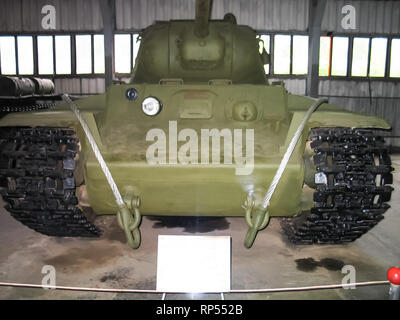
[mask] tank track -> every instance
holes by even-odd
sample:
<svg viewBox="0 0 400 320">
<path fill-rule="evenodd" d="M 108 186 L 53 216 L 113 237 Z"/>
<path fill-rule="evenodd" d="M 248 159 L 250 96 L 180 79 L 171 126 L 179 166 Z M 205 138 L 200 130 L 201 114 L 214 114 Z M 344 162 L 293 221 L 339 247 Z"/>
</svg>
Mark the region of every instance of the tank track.
<svg viewBox="0 0 400 320">
<path fill-rule="evenodd" d="M 339 128 L 320 128 L 312 129 L 310 133 L 311 147 L 316 152 L 313 158 L 316 169 L 316 190 L 313 196 L 315 204 L 311 211 L 307 211 L 294 218 L 285 218 L 281 220 L 281 225 L 289 240 L 296 244 L 339 244 L 354 241 L 367 232 L 383 219 L 383 213 L 391 207 L 386 203 L 390 199 L 393 188 L 387 185 L 393 183 L 391 162 L 387 147 L 385 147 L 383 137 L 378 135 L 373 130 L 361 129 Z"/>
<path fill-rule="evenodd" d="M 12 97 L 0 96 L 0 112 L 5 113 L 30 112 L 33 111 L 47 110 L 51 110 L 55 108 L 58 103 L 62 100 L 61 95 L 36 95 L 17 97 Z"/>
<path fill-rule="evenodd" d="M 5 207 L 15 219 L 32 229 L 43 234 L 51 236 L 86 237 L 98 237 L 102 231 L 89 222 L 77 206 L 78 202 L 75 192 L 75 181 L 74 177 L 75 161 L 78 151 L 78 140 L 73 130 L 65 128 L 43 127 L 30 128 L 12 127 L 0 129 L 0 192 L 4 200 L 8 203 Z"/>
</svg>

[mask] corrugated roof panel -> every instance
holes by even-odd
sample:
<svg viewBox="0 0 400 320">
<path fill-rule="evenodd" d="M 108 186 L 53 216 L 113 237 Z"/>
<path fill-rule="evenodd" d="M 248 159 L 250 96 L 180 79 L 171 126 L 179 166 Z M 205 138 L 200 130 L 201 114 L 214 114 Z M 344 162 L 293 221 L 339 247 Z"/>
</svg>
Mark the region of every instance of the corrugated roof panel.
<svg viewBox="0 0 400 320">
<path fill-rule="evenodd" d="M 81 93 L 80 83 L 79 79 L 58 78 L 60 79 L 55 79 L 54 84 L 55 82 L 55 89 L 56 93 L 65 93 L 74 94 Z"/>
<path fill-rule="evenodd" d="M 238 24 L 250 25 L 253 29 L 259 29 L 275 31 L 278 30 L 306 30 L 308 18 L 308 0 L 290 1 L 292 0 L 274 0 L 270 1 L 256 0 L 251 1 L 245 0 L 237 0 L 233 1 L 225 0 L 213 2 L 212 19 L 222 19 L 225 14 L 229 12 L 234 14 L 237 18 Z M 116 0 L 117 24 L 117 30 L 139 29 L 143 28 L 151 24 L 155 21 L 167 21 L 171 19 L 193 19 L 195 15 L 195 11 L 194 0 L 172 0 L 168 1 L 156 0 Z"/>
<path fill-rule="evenodd" d="M 271 83 L 274 81 L 283 81 L 286 89 L 287 89 L 289 93 L 299 95 L 305 95 L 306 87 L 306 80 L 304 79 L 284 79 L 284 80 L 277 78 L 268 78 L 269 82 Z"/>
<path fill-rule="evenodd" d="M 40 11 L 45 4 L 55 5 L 57 12 L 57 30 L 66 31 L 73 31 L 88 30 L 98 31 L 102 29 L 102 20 L 99 0 L 71 0 L 67 1 L 55 0 L 3 0 L 0 4 L 0 27 L 2 32 L 35 31 L 42 31 L 41 22 L 43 15 Z M 280 30 L 287 31 L 307 31 L 308 20 L 309 0 L 294 1 L 290 0 L 250 0 L 222 0 L 213 2 L 212 19 L 222 19 L 225 13 L 231 12 L 237 16 L 238 23 L 248 25 L 255 29 L 276 31 Z M 358 33 L 369 33 L 400 34 L 400 1 L 345 1 L 328 1 L 322 24 L 322 31 Z M 156 20 L 185 19 L 194 19 L 194 0 L 116 0 L 116 9 L 117 17 L 116 26 L 118 30 L 141 29 L 151 24 Z M 350 4 L 356 8 L 356 30 L 344 30 L 340 24 L 344 16 L 341 11 L 343 6 Z"/>
<path fill-rule="evenodd" d="M 41 12 L 42 6 L 46 5 L 46 3 L 41 6 L 39 2 L 30 0 L 31 1 L 23 1 L 23 8 L 21 8 L 21 12 L 20 13 L 22 16 L 22 26 L 19 27 L 17 31 L 21 30 L 25 31 L 36 30 L 34 31 L 39 30 L 39 26 L 41 26 L 41 21 L 44 15 L 41 14 Z"/>
<path fill-rule="evenodd" d="M 58 78 L 54 80 L 55 85 L 55 89 L 56 93 L 82 94 L 96 94 L 105 92 L 105 80 L 102 78 Z"/>
<path fill-rule="evenodd" d="M 4 0 L 0 3 L 2 8 L 0 11 L 0 30 L 4 32 L 12 32 L 16 31 L 21 30 L 21 0 Z"/>
<path fill-rule="evenodd" d="M 325 80 L 320 80 L 319 95 L 324 96 L 333 95 L 337 97 L 329 97 L 330 102 L 350 111 L 358 112 L 383 118 L 391 124 L 392 130 L 388 135 L 400 136 L 400 104 L 400 92 L 396 83 L 384 81 L 371 81 L 371 90 L 372 100 L 370 98 L 368 81 Z M 392 145 L 400 146 L 400 139 L 395 139 L 391 140 Z"/>
<path fill-rule="evenodd" d="M 331 31 L 335 32 L 358 33 L 396 34 L 400 33 L 400 25 L 399 21 L 400 11 L 400 1 L 327 1 L 326 7 L 322 23 L 322 30 L 325 32 Z M 351 5 L 355 8 L 356 18 L 356 29 L 346 29 L 342 28 L 342 19 L 346 16 L 342 12 L 342 8 L 346 5 Z"/>
<path fill-rule="evenodd" d="M 0 27 L 2 32 L 46 32 L 47 30 L 42 28 L 42 20 L 45 15 L 40 12 L 45 5 L 53 5 L 56 10 L 56 31 L 70 31 L 91 30 L 95 31 L 102 30 L 102 20 L 100 8 L 98 0 L 71 0 L 67 1 L 55 0 L 2 0 L 0 6 Z"/>
<path fill-rule="evenodd" d="M 319 87 L 319 93 L 321 96 L 326 95 L 356 96 L 364 96 L 369 97 L 369 86 L 371 87 L 372 97 L 396 97 L 400 98 L 399 84 L 394 82 L 374 80 L 371 80 L 370 85 L 368 81 L 354 80 L 320 80 Z"/>
</svg>

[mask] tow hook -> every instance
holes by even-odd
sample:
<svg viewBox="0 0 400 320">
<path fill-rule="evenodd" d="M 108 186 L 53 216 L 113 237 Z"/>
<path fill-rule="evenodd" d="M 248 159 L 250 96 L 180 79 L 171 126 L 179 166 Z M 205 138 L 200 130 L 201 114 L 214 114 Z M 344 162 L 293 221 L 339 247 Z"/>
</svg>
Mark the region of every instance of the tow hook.
<svg viewBox="0 0 400 320">
<path fill-rule="evenodd" d="M 268 211 L 262 207 L 262 197 L 260 194 L 257 198 L 257 194 L 253 192 L 250 192 L 247 197 L 246 201 L 242 207 L 245 209 L 245 215 L 246 221 L 248 225 L 248 230 L 246 234 L 244 244 L 246 248 L 250 248 L 252 246 L 259 231 L 263 229 L 268 225 L 270 218 Z"/>
<path fill-rule="evenodd" d="M 131 248 L 136 249 L 140 246 L 141 242 L 141 234 L 139 228 L 141 221 L 141 215 L 139 210 L 140 204 L 140 197 L 136 196 L 131 192 L 127 192 L 123 195 L 124 205 L 119 206 L 119 210 L 117 216 L 117 220 L 119 225 L 124 231 L 127 239 L 127 243 Z"/>
</svg>

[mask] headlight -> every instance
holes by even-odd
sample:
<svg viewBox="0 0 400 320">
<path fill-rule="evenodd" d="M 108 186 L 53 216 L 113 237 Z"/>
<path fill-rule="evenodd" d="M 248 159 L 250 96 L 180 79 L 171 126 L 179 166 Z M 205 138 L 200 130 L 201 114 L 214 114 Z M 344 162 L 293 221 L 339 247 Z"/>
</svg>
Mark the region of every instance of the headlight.
<svg viewBox="0 0 400 320">
<path fill-rule="evenodd" d="M 153 116 L 158 114 L 161 111 L 162 105 L 160 101 L 154 97 L 148 97 L 144 99 L 142 103 L 142 109 L 145 114 L 149 116 Z"/>
</svg>

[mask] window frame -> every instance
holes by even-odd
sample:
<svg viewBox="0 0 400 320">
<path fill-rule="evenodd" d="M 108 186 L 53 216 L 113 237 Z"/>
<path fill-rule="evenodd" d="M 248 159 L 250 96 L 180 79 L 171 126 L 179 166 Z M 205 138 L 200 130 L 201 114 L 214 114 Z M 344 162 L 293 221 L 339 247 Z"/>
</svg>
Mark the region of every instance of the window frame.
<svg viewBox="0 0 400 320">
<path fill-rule="evenodd" d="M 75 63 L 75 67 L 73 71 L 73 74 L 77 77 L 87 77 L 94 74 L 94 46 L 93 48 L 94 40 L 94 35 L 92 32 L 91 34 L 87 33 L 80 33 L 74 35 L 74 42 L 75 40 L 74 47 Z M 91 49 L 90 56 L 91 60 L 90 73 L 77 73 L 77 62 L 76 43 L 76 37 L 79 36 L 90 36 L 90 51 Z"/>
<path fill-rule="evenodd" d="M 116 51 L 115 44 L 115 36 L 120 35 L 124 35 L 128 34 L 130 35 L 129 40 L 129 52 L 130 50 L 129 57 L 129 70 L 131 70 L 131 72 L 115 72 L 116 77 L 124 77 L 128 76 L 132 73 L 133 67 L 133 34 L 129 32 L 123 32 L 117 31 L 113 33 L 114 49 L 114 58 L 115 56 L 115 49 Z"/>
<path fill-rule="evenodd" d="M 395 35 L 388 39 L 387 54 L 389 53 L 389 58 L 386 59 L 390 61 L 387 61 L 387 69 L 386 71 L 390 78 L 391 79 L 399 79 L 400 81 L 400 77 L 398 76 L 394 77 L 390 77 L 391 64 L 392 56 L 391 58 L 392 48 L 392 43 L 394 39 L 399 40 L 400 42 L 400 33 L 399 35 Z"/>
<path fill-rule="evenodd" d="M 55 35 L 53 34 L 39 34 L 32 37 L 36 38 L 36 40 L 34 46 L 34 51 L 36 54 L 37 60 L 33 62 L 36 63 L 36 71 L 34 72 L 38 72 L 33 76 L 44 77 L 42 78 L 50 77 L 54 77 L 56 68 L 55 61 Z M 40 37 L 41 36 L 49 36 L 51 37 L 52 47 L 52 53 L 53 73 L 45 74 L 43 74 L 39 73 L 39 60 L 38 41 L 38 37 Z M 21 75 L 17 71 L 17 76 Z M 34 69 L 35 71 L 35 67 L 34 65 Z M 34 54 L 35 57 L 35 53 Z"/>
<path fill-rule="evenodd" d="M 338 36 L 336 35 L 331 37 L 330 44 L 331 42 L 329 60 L 330 58 L 329 65 L 329 71 L 328 73 L 330 77 L 344 78 L 349 76 L 349 70 L 350 60 L 352 60 L 352 56 L 351 59 L 349 56 L 352 51 L 351 49 L 350 51 L 350 43 L 353 43 L 353 39 L 349 39 L 351 38 L 347 36 Z M 347 58 L 346 65 L 346 74 L 344 75 L 332 75 L 333 61 L 334 40 L 334 39 L 335 38 L 347 38 L 347 55 L 346 60 Z"/>
<path fill-rule="evenodd" d="M 103 53 L 103 58 L 105 58 L 104 38 L 104 34 L 100 33 L 96 33 L 92 35 L 92 56 L 93 66 L 92 71 L 93 69 L 93 74 L 96 75 L 101 76 L 105 74 L 105 71 L 103 72 L 96 72 L 96 67 L 95 69 L 96 64 L 95 57 L 95 36 L 103 36 L 103 50 L 102 55 Z M 105 64 L 105 61 L 102 62 Z M 104 68 L 105 69 L 105 65 Z"/>
<path fill-rule="evenodd" d="M 289 71 L 287 74 L 283 73 L 274 74 L 276 73 L 274 72 L 273 74 L 277 76 L 284 76 L 293 75 L 292 72 L 293 66 L 292 68 L 293 62 L 293 34 L 277 33 L 276 34 L 270 35 L 270 42 L 272 37 L 273 37 L 274 46 L 273 49 L 274 50 L 273 55 L 275 55 L 275 37 L 278 36 L 290 36 L 289 43 L 290 54 L 289 57 Z M 274 66 L 273 68 L 275 72 L 275 59 L 271 60 L 270 65 L 273 64 Z M 270 52 L 272 52 L 272 49 L 270 49 Z"/>
<path fill-rule="evenodd" d="M 330 43 L 331 41 L 329 60 L 329 65 L 328 76 L 323 76 L 319 75 L 320 80 L 333 80 L 364 81 L 366 80 L 381 81 L 400 82 L 400 77 L 390 77 L 391 48 L 392 40 L 400 38 L 400 34 L 379 34 L 351 33 L 324 32 L 319 36 L 330 37 Z M 292 74 L 293 70 L 292 68 L 293 62 L 293 36 L 300 35 L 308 35 L 308 33 L 304 31 L 279 31 L 257 30 L 256 35 L 266 35 L 270 36 L 270 59 L 271 61 L 269 71 L 266 75 L 272 78 L 289 79 L 306 79 L 308 74 L 300 75 Z M 274 74 L 274 35 L 291 35 L 290 74 Z M 348 37 L 347 67 L 346 76 L 331 76 L 332 66 L 333 37 Z M 351 71 L 353 60 L 353 52 L 354 38 L 367 38 L 369 39 L 367 76 L 352 76 Z M 382 77 L 375 77 L 369 76 L 371 61 L 371 47 L 373 38 L 387 38 L 385 70 L 385 75 Z"/>
<path fill-rule="evenodd" d="M 0 34 L 0 36 L 9 37 L 15 38 L 14 39 L 14 51 L 15 67 L 15 71 L 17 75 L 19 71 L 18 62 L 18 58 L 17 39 L 17 35 L 15 34 Z M 14 76 L 14 74 L 3 74 L 2 62 L 1 56 L 0 58 L 0 75 L 3 76 Z M 1 51 L 0 53 L 1 55 Z"/>
<path fill-rule="evenodd" d="M 94 73 L 94 35 L 103 34 L 101 31 L 87 31 L 83 30 L 74 32 L 61 31 L 51 32 L 0 32 L 0 36 L 10 36 L 14 37 L 15 44 L 16 76 L 26 76 L 19 73 L 17 36 L 32 36 L 33 42 L 33 62 L 34 72 L 32 76 L 55 79 L 60 78 L 105 78 L 105 73 Z M 400 77 L 390 77 L 391 48 L 392 40 L 400 38 L 400 34 L 374 34 L 358 33 L 324 32 L 320 36 L 331 37 L 331 45 L 335 36 L 344 36 L 349 38 L 349 44 L 347 64 L 347 72 L 346 76 L 331 76 L 332 62 L 332 54 L 330 54 L 329 71 L 329 76 L 319 76 L 319 80 L 338 80 L 363 81 L 367 80 L 380 81 L 400 82 Z M 293 36 L 300 35 L 308 35 L 307 31 L 280 31 L 256 30 L 256 35 L 269 35 L 269 44 L 270 64 L 268 77 L 280 79 L 306 79 L 307 75 L 293 74 Z M 353 48 L 354 37 L 360 37 L 369 38 L 368 61 L 368 75 L 370 71 L 371 50 L 372 38 L 383 37 L 387 39 L 385 70 L 385 74 L 383 77 L 355 76 L 351 76 Z M 291 50 L 290 57 L 290 74 L 274 74 L 274 39 L 275 35 L 290 35 Z M 54 70 L 53 74 L 47 75 L 39 75 L 38 70 L 38 54 L 37 37 L 42 35 L 53 36 L 53 60 Z M 91 35 L 91 54 L 92 60 L 91 73 L 85 74 L 76 74 L 76 50 L 75 35 Z M 71 74 L 56 74 L 55 37 L 60 35 L 69 35 L 71 40 Z M 133 57 L 134 49 L 133 43 L 135 35 L 141 35 L 141 30 L 137 29 L 129 30 L 114 30 L 113 37 L 117 34 L 130 34 L 130 61 L 131 71 L 133 71 L 134 65 Z M 131 76 L 131 73 L 115 73 L 115 78 L 125 78 Z M 2 67 L 0 61 L 0 74 L 2 74 Z M 332 44 L 330 49 L 332 52 Z"/>
<path fill-rule="evenodd" d="M 72 40 L 72 36 L 69 34 L 54 34 L 53 37 L 53 57 L 54 71 L 54 75 L 61 76 L 68 76 L 73 74 L 73 62 L 72 64 L 73 56 L 73 51 L 76 50 L 72 48 L 72 45 L 75 44 Z M 70 38 L 70 68 L 71 72 L 70 73 L 62 74 L 63 73 L 57 74 L 56 55 L 56 37 L 58 36 L 69 36 Z"/>
<path fill-rule="evenodd" d="M 18 64 L 18 68 L 15 73 L 21 76 L 32 76 L 35 74 L 34 59 L 34 40 L 32 35 L 17 35 L 15 36 L 16 42 L 15 41 L 16 51 L 16 57 L 18 61 L 17 64 Z M 19 56 L 19 51 L 18 46 L 19 48 L 18 42 L 18 38 L 24 38 L 22 37 L 27 37 L 32 39 L 32 74 L 30 73 L 21 73 L 20 69 Z"/>
<path fill-rule="evenodd" d="M 0 36 L 14 37 L 15 48 L 16 70 L 16 74 L 8 74 L 3 76 L 24 76 L 57 79 L 95 78 L 105 78 L 105 73 L 94 73 L 94 35 L 105 35 L 100 31 L 83 31 L 75 32 L 60 31 L 54 32 L 22 32 L 18 33 L 12 32 L 0 32 Z M 56 74 L 55 36 L 61 36 L 66 35 L 70 36 L 71 64 L 71 74 Z M 75 37 L 78 35 L 90 35 L 91 39 L 91 73 L 86 73 L 76 74 L 76 44 Z M 18 66 L 18 50 L 17 37 L 20 36 L 32 36 L 33 54 L 33 75 L 26 75 L 20 74 Z M 39 74 L 38 69 L 38 36 L 52 36 L 53 52 L 53 74 Z M 116 30 L 113 34 L 130 34 L 130 68 L 131 72 L 127 73 L 115 73 L 116 78 L 130 77 L 134 66 L 133 59 L 134 48 L 133 43 L 136 35 L 141 35 L 141 30 L 120 31 Z M 2 73 L 1 59 L 0 62 L 0 75 L 4 75 Z"/>
<path fill-rule="evenodd" d="M 134 56 L 133 58 L 134 52 L 134 44 L 133 46 L 134 40 L 134 36 L 137 35 L 141 36 L 141 31 L 132 31 L 116 30 L 113 34 L 113 40 L 115 39 L 115 35 L 131 34 L 130 35 L 130 42 L 129 40 L 130 46 L 130 57 L 129 62 L 131 71 L 128 73 L 115 72 L 115 77 L 118 78 L 123 78 L 130 77 L 132 74 L 134 67 Z M 115 54 L 115 46 L 114 48 L 114 56 Z"/>
<path fill-rule="evenodd" d="M 354 42 L 356 38 L 361 39 L 367 39 L 368 41 L 367 63 L 366 69 L 367 75 L 368 76 L 370 66 L 371 50 L 371 39 L 370 37 L 360 36 L 356 35 L 351 38 L 351 43 L 350 41 L 351 47 L 351 60 L 349 66 L 350 70 L 349 68 L 348 76 L 357 79 L 364 78 L 367 76 L 354 76 L 352 75 L 353 61 L 354 54 L 353 50 L 354 46 Z"/>
</svg>

